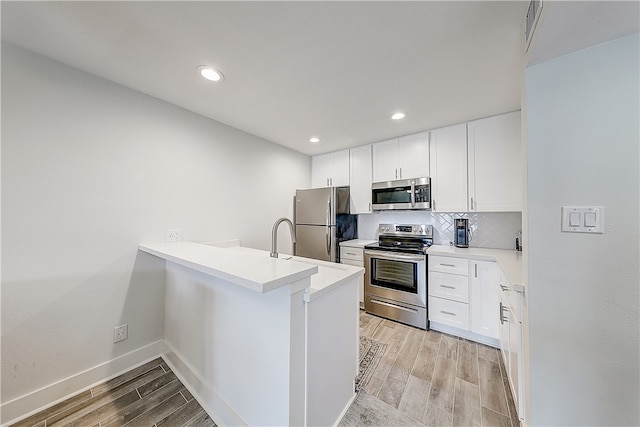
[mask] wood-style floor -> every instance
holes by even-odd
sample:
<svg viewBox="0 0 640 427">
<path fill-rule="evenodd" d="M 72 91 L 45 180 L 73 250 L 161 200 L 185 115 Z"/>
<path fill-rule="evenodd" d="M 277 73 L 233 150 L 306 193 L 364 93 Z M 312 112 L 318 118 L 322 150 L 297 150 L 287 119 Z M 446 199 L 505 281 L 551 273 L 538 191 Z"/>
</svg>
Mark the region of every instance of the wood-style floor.
<svg viewBox="0 0 640 427">
<path fill-rule="evenodd" d="M 387 347 L 371 378 L 364 388 L 366 393 L 395 408 L 422 424 L 429 426 L 493 426 L 516 427 L 520 426 L 501 357 L 497 349 L 434 331 L 425 331 L 373 316 L 361 311 L 360 318 L 360 334 L 386 343 Z"/>
<path fill-rule="evenodd" d="M 38 427 L 61 426 L 96 427 L 126 426 L 187 427 L 211 427 L 215 424 L 162 359 L 158 358 L 117 377 L 92 388 L 13 425 L 13 427 Z"/>
<path fill-rule="evenodd" d="M 371 378 L 364 388 L 365 392 L 420 423 L 429 426 L 489 426 L 520 427 L 501 358 L 497 349 L 434 331 L 424 331 L 370 315 L 361 310 L 360 315 L 360 334 L 385 343 L 387 347 Z M 139 426 L 171 427 L 176 426 L 215 426 L 215 424 L 162 359 L 158 358 L 17 423 L 13 427 L 80 426 L 84 427 Z"/>
</svg>

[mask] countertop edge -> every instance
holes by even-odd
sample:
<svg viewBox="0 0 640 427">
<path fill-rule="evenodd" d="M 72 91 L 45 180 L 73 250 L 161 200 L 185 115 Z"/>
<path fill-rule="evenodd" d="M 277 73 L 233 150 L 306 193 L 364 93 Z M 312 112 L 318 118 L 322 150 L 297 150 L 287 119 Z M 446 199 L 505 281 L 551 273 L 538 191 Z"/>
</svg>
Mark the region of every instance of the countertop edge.
<svg viewBox="0 0 640 427">
<path fill-rule="evenodd" d="M 365 245 L 372 244 L 377 242 L 377 240 L 363 239 L 353 239 L 351 240 L 346 240 L 339 243 L 340 248 L 341 247 L 347 247 L 364 248 Z"/>
<path fill-rule="evenodd" d="M 277 277 L 271 280 L 261 281 L 257 281 L 250 279 L 210 266 L 164 251 L 158 248 L 158 244 L 148 244 L 144 243 L 138 245 L 138 249 L 144 252 L 208 275 L 216 277 L 259 293 L 265 293 L 311 276 L 318 271 L 318 267 L 310 264 L 305 264 L 305 268 L 298 271 Z M 214 248 L 214 247 L 193 242 L 179 242 L 182 244 L 202 245 L 208 248 Z M 286 260 L 273 259 L 273 262 L 286 262 Z M 171 249 L 177 249 L 177 246 Z"/>
<path fill-rule="evenodd" d="M 364 268 L 362 267 L 348 266 L 352 269 L 357 270 L 350 273 L 346 276 L 331 284 L 320 289 L 310 288 L 312 287 L 306 289 L 304 299 L 307 302 L 311 302 L 325 295 L 335 289 L 343 285 L 350 280 L 357 279 L 358 276 L 364 274 Z"/>
</svg>

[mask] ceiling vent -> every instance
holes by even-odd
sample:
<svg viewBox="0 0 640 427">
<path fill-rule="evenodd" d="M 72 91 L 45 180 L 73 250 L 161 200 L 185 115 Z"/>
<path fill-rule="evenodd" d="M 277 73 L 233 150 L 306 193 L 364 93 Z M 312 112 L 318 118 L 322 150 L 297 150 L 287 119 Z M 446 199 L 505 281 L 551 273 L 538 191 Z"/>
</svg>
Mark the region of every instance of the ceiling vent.
<svg viewBox="0 0 640 427">
<path fill-rule="evenodd" d="M 542 0 L 532 0 L 530 1 L 526 17 L 525 26 L 525 51 L 528 51 L 531 44 L 531 41 L 542 10 L 543 4 Z"/>
</svg>

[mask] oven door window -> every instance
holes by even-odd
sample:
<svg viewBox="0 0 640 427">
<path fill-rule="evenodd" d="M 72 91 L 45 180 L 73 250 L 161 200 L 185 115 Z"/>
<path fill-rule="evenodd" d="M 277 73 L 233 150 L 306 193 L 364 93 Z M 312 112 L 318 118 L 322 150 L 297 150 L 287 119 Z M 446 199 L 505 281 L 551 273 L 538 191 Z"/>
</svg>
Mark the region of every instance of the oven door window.
<svg viewBox="0 0 640 427">
<path fill-rule="evenodd" d="M 418 293 L 417 284 L 417 264 L 412 262 L 407 262 L 383 259 L 379 258 L 371 258 L 371 284 L 377 286 L 399 290 L 412 293 Z"/>
</svg>

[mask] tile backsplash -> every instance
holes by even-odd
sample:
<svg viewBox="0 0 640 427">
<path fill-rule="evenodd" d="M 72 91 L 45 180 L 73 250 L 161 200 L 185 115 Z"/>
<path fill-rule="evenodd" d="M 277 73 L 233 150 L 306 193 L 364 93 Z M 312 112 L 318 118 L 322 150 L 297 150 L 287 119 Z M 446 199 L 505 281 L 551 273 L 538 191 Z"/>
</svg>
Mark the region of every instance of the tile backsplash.
<svg viewBox="0 0 640 427">
<path fill-rule="evenodd" d="M 370 214 L 358 214 L 358 237 L 362 239 L 377 239 L 377 227 L 381 223 L 432 224 L 434 232 L 434 244 L 447 245 L 453 240 L 454 232 L 454 218 L 468 218 L 470 227 L 473 231 L 470 247 L 481 247 L 501 249 L 515 249 L 515 240 L 522 228 L 522 216 L 520 212 L 481 213 L 436 213 L 428 211 L 383 211 Z"/>
</svg>

